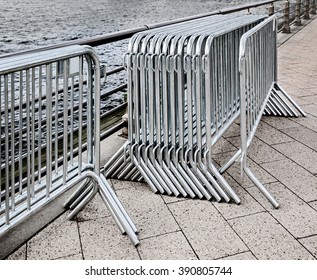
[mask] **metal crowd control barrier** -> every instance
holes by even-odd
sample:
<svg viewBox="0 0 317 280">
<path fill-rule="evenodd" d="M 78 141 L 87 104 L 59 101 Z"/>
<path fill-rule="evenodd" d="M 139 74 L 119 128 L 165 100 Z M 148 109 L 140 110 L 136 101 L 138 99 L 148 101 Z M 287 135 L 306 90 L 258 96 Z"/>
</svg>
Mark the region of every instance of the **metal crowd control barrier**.
<svg viewBox="0 0 317 280">
<path fill-rule="evenodd" d="M 257 127 L 263 114 L 267 114 L 289 116 L 298 116 L 298 113 L 305 117 L 305 114 L 282 88 L 277 84 L 277 58 L 276 35 L 276 17 L 272 16 L 249 31 L 242 36 L 240 46 L 240 56 L 239 61 L 241 96 L 241 121 L 240 125 L 241 133 L 241 149 L 234 157 L 241 156 L 241 163 L 244 171 L 259 189 L 276 208 L 280 205 L 277 202 L 255 176 L 247 165 L 247 149 L 250 145 L 254 136 Z"/>
<path fill-rule="evenodd" d="M 98 191 L 106 204 L 122 233 L 127 233 L 135 246 L 139 242 L 135 233 L 136 229 L 133 223 L 105 178 L 100 172 L 100 72 L 99 59 L 91 47 L 85 46 L 72 46 L 52 50 L 4 58 L 0 62 L 0 88 L 1 122 L 0 152 L 1 156 L 0 191 L 0 235 L 4 234 L 11 228 L 40 209 L 59 195 L 77 184 L 82 183 L 66 202 L 65 207 L 72 209 L 69 218 L 74 217 L 93 197 Z M 76 122 L 78 129 L 73 128 Z"/>
<path fill-rule="evenodd" d="M 219 171 L 213 161 L 213 147 L 223 134 L 240 115 L 239 48 L 241 36 L 265 20 L 264 16 L 244 15 L 242 16 L 215 16 L 137 34 L 130 41 L 128 52 L 125 57 L 125 62 L 128 72 L 128 113 L 129 117 L 128 128 L 128 141 L 105 166 L 106 176 L 122 179 L 139 180 L 144 179 L 154 192 L 210 199 L 240 202 L 240 199 L 221 174 L 241 156 L 241 150 Z M 276 91 L 269 98 L 264 106 L 265 114 L 275 114 L 290 106 L 279 98 L 281 94 L 280 88 L 275 87 Z M 264 83 L 260 75 L 256 83 Z M 276 64 L 276 43 L 273 59 Z M 275 36 L 273 28 L 271 37 Z M 276 75 L 274 67 L 271 72 Z M 251 93 L 257 95 L 257 91 Z M 293 109 L 293 115 L 297 115 Z"/>
</svg>

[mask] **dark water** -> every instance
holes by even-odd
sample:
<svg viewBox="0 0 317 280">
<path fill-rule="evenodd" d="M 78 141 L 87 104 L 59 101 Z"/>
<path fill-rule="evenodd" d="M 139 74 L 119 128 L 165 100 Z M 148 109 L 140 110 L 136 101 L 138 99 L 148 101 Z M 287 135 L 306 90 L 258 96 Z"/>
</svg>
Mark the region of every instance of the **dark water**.
<svg viewBox="0 0 317 280">
<path fill-rule="evenodd" d="M 215 10 L 220 8 L 239 5 L 249 2 L 259 2 L 254 0 L 246 1 L 235 0 L 231 1 L 183 0 L 160 0 L 156 1 L 150 0 L 56 0 L 0 0 L 0 54 L 34 48 L 38 46 L 48 45 L 64 41 L 93 36 L 140 26 L 152 23 L 165 21 Z"/>
<path fill-rule="evenodd" d="M 150 0 L 87 0 L 0 0 L 0 54 L 10 53 L 28 49 L 32 49 L 42 46 L 50 45 L 80 38 L 85 38 L 140 26 L 153 23 L 166 21 L 216 10 L 224 7 L 235 6 L 249 2 L 260 2 L 255 0 L 244 1 L 236 0 L 229 1 L 187 0 L 160 0 L 156 1 Z M 101 46 L 96 48 L 102 64 L 106 65 L 108 70 L 122 65 L 122 57 L 127 47 L 127 40 Z M 107 110 L 122 103 L 122 91 L 120 93 L 104 100 L 102 106 Z M 102 90 L 108 90 L 125 81 L 125 74 L 123 73 L 109 79 Z M 260 13 L 266 13 L 265 8 L 261 8 Z M 258 13 L 259 9 L 253 12 Z"/>
</svg>

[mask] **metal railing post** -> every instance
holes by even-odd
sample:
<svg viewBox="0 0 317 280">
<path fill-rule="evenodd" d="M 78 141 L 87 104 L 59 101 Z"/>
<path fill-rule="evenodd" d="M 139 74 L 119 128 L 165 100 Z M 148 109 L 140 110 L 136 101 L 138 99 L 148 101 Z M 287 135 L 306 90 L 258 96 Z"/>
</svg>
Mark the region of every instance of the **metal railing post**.
<svg viewBox="0 0 317 280">
<path fill-rule="evenodd" d="M 297 26 L 301 26 L 301 0 L 297 0 L 296 2 L 295 13 L 295 20 L 294 24 Z"/>
<path fill-rule="evenodd" d="M 269 7 L 268 8 L 268 15 L 271 16 L 274 14 L 274 3 L 271 3 Z"/>
<path fill-rule="evenodd" d="M 316 14 L 316 7 L 315 0 L 311 0 L 310 13 L 314 15 Z"/>
<path fill-rule="evenodd" d="M 285 33 L 290 33 L 289 15 L 290 12 L 289 1 L 287 0 L 285 1 L 284 12 L 284 16 L 282 32 Z"/>
<path fill-rule="evenodd" d="M 304 7 L 304 14 L 303 18 L 305 19 L 309 19 L 310 18 L 309 13 L 309 5 L 310 7 L 309 2 L 309 0 L 305 0 Z"/>
</svg>

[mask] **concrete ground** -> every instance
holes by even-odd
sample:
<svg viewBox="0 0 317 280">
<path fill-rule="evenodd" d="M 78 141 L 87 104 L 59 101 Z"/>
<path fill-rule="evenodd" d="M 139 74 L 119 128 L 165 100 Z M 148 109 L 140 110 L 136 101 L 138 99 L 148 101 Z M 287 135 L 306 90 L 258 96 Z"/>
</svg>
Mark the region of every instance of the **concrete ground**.
<svg viewBox="0 0 317 280">
<path fill-rule="evenodd" d="M 307 114 L 307 117 L 291 118 L 263 117 L 249 151 L 248 161 L 253 171 L 280 203 L 280 209 L 274 209 L 253 184 L 245 177 L 241 181 L 239 164 L 236 164 L 227 171 L 225 177 L 243 201 L 240 205 L 212 202 L 206 200 L 178 198 L 170 196 L 153 194 L 146 184 L 109 180 L 139 230 L 140 245 L 134 247 L 127 236 L 122 236 L 98 194 L 74 221 L 68 221 L 66 212 L 34 236 L 7 258 L 11 260 L 24 259 L 65 259 L 194 259 L 213 259 L 250 260 L 258 259 L 307 260 L 317 259 L 317 50 L 317 19 L 313 21 L 278 48 L 279 83 L 296 101 Z M 217 162 L 221 163 L 236 151 L 238 143 L 239 125 L 234 125 L 217 145 Z M 126 141 L 115 134 L 103 143 L 102 158 L 104 162 Z"/>
</svg>

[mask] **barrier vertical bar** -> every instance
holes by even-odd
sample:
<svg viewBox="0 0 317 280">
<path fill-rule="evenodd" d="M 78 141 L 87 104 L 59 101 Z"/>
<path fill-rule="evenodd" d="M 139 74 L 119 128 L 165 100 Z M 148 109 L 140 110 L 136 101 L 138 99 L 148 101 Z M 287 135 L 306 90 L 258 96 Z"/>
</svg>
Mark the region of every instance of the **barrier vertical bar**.
<svg viewBox="0 0 317 280">
<path fill-rule="evenodd" d="M 10 204 L 9 200 L 10 198 L 9 171 L 9 132 L 8 107 L 9 102 L 8 101 L 9 92 L 8 79 L 8 75 L 5 75 L 4 78 L 4 119 L 5 127 L 4 125 L 5 140 L 4 138 L 5 143 L 4 147 L 5 151 L 4 150 L 5 156 L 5 221 L 6 225 L 10 225 L 10 216 L 9 212 L 10 208 Z"/>
<path fill-rule="evenodd" d="M 11 113 L 11 140 L 10 138 L 11 145 L 10 149 L 11 155 L 11 210 L 15 212 L 15 136 L 14 138 L 15 132 L 15 109 L 14 111 L 15 103 L 15 76 L 12 72 L 11 77 L 11 101 L 10 99 L 11 107 L 10 109 Z"/>
<path fill-rule="evenodd" d="M 46 131 L 46 143 L 47 147 L 46 151 L 46 170 L 47 168 L 46 177 L 46 198 L 50 198 L 50 189 L 52 185 L 52 64 L 48 64 L 47 66 L 46 64 Z M 57 158 L 55 158 L 55 165 L 57 161 Z M 57 135 L 56 134 L 55 137 L 55 141 L 57 137 Z M 55 124 L 57 127 L 57 122 Z M 57 91 L 56 94 L 57 96 Z M 56 169 L 55 172 L 57 171 Z"/>
</svg>

